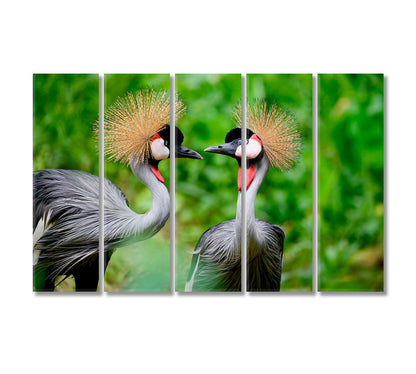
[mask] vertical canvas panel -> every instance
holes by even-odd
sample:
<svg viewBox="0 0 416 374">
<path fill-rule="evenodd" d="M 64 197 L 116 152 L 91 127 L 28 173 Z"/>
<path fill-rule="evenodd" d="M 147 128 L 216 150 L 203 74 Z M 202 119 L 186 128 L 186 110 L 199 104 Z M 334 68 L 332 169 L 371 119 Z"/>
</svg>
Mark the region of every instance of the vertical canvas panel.
<svg viewBox="0 0 416 374">
<path fill-rule="evenodd" d="M 204 75 L 178 74 L 175 80 L 175 90 L 187 107 L 186 115 L 176 121 L 184 136 L 184 144 L 203 155 L 204 160 L 176 160 L 176 189 L 175 236 L 176 250 L 175 255 L 176 291 L 184 292 L 188 279 L 187 291 L 192 287 L 192 292 L 215 291 L 229 291 L 222 278 L 222 272 L 205 266 L 212 261 L 212 257 L 203 251 L 205 257 L 201 259 L 196 255 L 189 253 L 195 250 L 198 241 L 205 231 L 217 224 L 228 221 L 232 225 L 236 215 L 238 190 L 237 186 L 238 164 L 236 160 L 228 156 L 203 152 L 207 147 L 223 144 L 226 134 L 235 127 L 233 120 L 233 113 L 241 98 L 241 74 L 216 74 Z M 215 250 L 222 265 L 226 261 L 230 261 L 235 283 L 231 285 L 232 291 L 241 291 L 241 267 L 240 256 L 241 248 L 236 248 L 228 257 L 218 238 L 212 242 L 219 245 Z M 235 230 L 231 227 L 229 233 L 219 234 L 226 246 L 235 240 Z M 213 235 L 220 233 L 220 227 L 210 229 Z M 201 270 L 206 280 L 201 284 Z"/>
<path fill-rule="evenodd" d="M 383 291 L 383 136 L 383 74 L 319 74 L 318 79 L 318 108 L 319 112 L 318 155 L 318 213 L 319 241 L 318 246 L 319 270 L 318 291 Z"/>
<path fill-rule="evenodd" d="M 74 271 L 77 273 L 77 290 L 96 291 L 98 283 L 98 196 L 99 192 L 98 179 L 98 152 L 97 141 L 93 135 L 93 127 L 98 118 L 99 79 L 97 74 L 34 74 L 33 79 L 33 153 L 34 185 L 34 264 L 34 291 L 75 291 Z"/>
<path fill-rule="evenodd" d="M 159 231 L 149 238 L 143 238 L 143 236 L 128 235 L 125 221 L 117 221 L 113 216 L 105 227 L 104 234 L 106 244 L 105 263 L 109 258 L 108 253 L 112 254 L 105 272 L 105 281 L 104 288 L 106 292 L 170 292 L 170 242 L 169 219 Z M 106 153 L 105 162 L 105 176 L 109 185 L 113 185 L 112 191 L 121 190 L 128 202 L 131 215 L 143 215 L 151 209 L 154 203 L 150 189 L 134 175 L 129 163 L 111 161 Z M 124 98 L 130 91 L 135 97 L 138 91 L 149 90 L 165 90 L 169 97 L 170 79 L 169 74 L 106 74 L 104 80 L 105 102 L 105 112 L 120 98 Z M 169 159 L 160 161 L 158 167 L 161 175 L 164 179 L 164 184 L 168 190 L 170 184 Z M 110 241 L 112 230 L 118 230 L 118 236 L 123 238 L 130 237 L 130 240 L 121 243 L 116 240 Z M 108 204 L 114 196 L 104 191 L 104 203 L 106 207 L 104 212 L 105 220 L 108 215 Z M 118 197 L 113 205 L 123 205 Z M 125 137 L 130 137 L 126 132 Z M 137 224 L 141 224 L 141 218 Z"/>
<path fill-rule="evenodd" d="M 258 223 L 253 231 L 261 238 L 265 238 L 268 229 L 275 225 L 279 225 L 285 234 L 283 249 L 283 265 L 281 269 L 280 291 L 295 291 L 299 292 L 312 291 L 312 230 L 313 226 L 312 199 L 312 74 L 247 74 L 247 91 L 248 107 L 262 101 L 266 102 L 269 111 L 274 103 L 281 110 L 286 111 L 294 116 L 293 123 L 297 125 L 301 135 L 302 149 L 299 157 L 292 167 L 282 172 L 278 167 L 270 167 L 255 197 L 255 218 L 266 221 L 267 225 Z M 249 222 L 251 217 L 247 217 L 248 222 L 247 271 L 247 291 L 276 291 L 280 290 L 275 277 L 278 262 L 274 254 L 279 251 L 281 240 L 272 237 L 267 244 L 263 243 L 258 249 L 251 243 Z M 247 113 L 247 128 L 253 128 Z M 248 189 L 247 204 L 250 205 L 250 191 Z M 269 138 L 260 140 L 264 142 L 273 140 Z M 252 214 L 248 205 L 248 215 Z"/>
</svg>

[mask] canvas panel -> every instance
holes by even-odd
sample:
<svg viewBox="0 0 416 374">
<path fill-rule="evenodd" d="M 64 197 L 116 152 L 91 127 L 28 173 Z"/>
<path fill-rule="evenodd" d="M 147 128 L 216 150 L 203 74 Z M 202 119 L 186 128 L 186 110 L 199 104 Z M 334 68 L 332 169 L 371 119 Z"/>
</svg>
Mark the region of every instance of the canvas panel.
<svg viewBox="0 0 416 374">
<path fill-rule="evenodd" d="M 237 240 L 234 220 L 236 216 L 238 189 L 237 185 L 238 165 L 236 160 L 228 156 L 203 151 L 210 146 L 225 144 L 225 135 L 236 126 L 233 121 L 233 114 L 241 99 L 241 74 L 176 74 L 175 87 L 177 93 L 187 106 L 187 111 L 183 118 L 178 119 L 177 124 L 184 134 L 184 143 L 201 154 L 204 160 L 176 160 L 175 228 L 176 258 L 175 264 L 176 280 L 176 291 L 182 292 L 186 289 L 195 292 L 237 292 L 241 290 L 241 248 L 237 245 L 229 256 L 225 256 L 225 246 Z M 220 267 L 228 260 L 232 273 L 232 281 L 227 284 L 223 277 L 223 272 L 217 268 L 206 266 L 213 263 L 213 256 L 207 254 L 206 248 L 201 250 L 205 257 L 198 260 L 199 255 L 190 253 L 196 249 L 198 241 L 206 231 L 217 224 L 229 225 L 229 232 L 221 231 L 221 227 L 214 228 L 205 236 L 220 233 L 221 242 L 216 239 L 213 243 L 216 248 L 210 248 L 218 255 Z"/>
<path fill-rule="evenodd" d="M 283 260 L 280 265 L 281 272 L 280 291 L 308 292 L 312 290 L 312 248 L 313 222 L 312 173 L 313 169 L 312 150 L 312 74 L 247 74 L 247 91 L 248 107 L 266 103 L 266 112 L 270 114 L 274 105 L 282 113 L 288 113 L 280 119 L 270 117 L 266 126 L 283 128 L 288 115 L 292 115 L 291 126 L 295 126 L 300 135 L 301 147 L 300 154 L 288 168 L 271 165 L 255 197 L 254 213 L 247 206 L 248 221 L 254 217 L 266 222 L 261 224 L 257 220 L 257 225 L 252 229 L 259 238 L 266 238 L 269 228 L 273 236 L 257 248 L 250 239 L 250 228 L 248 228 L 247 267 L 247 290 L 259 292 L 264 291 L 279 291 L 279 283 L 276 277 L 279 267 L 277 255 L 283 243 Z M 290 141 L 277 133 L 260 140 L 264 142 Z M 284 242 L 277 233 L 281 229 L 285 234 Z M 249 112 L 247 118 L 247 128 L 252 128 Z M 249 188 L 246 204 L 250 205 Z M 282 147 L 282 155 L 288 154 Z M 276 159 L 283 157 L 279 155 Z"/>
<path fill-rule="evenodd" d="M 383 244 L 384 234 L 383 228 L 384 222 L 384 188 L 383 184 L 384 172 L 384 151 L 383 147 L 384 135 L 384 78 L 382 74 L 319 74 L 318 79 L 318 142 L 318 213 L 319 241 L 318 245 L 319 263 L 319 276 L 318 283 L 319 291 L 340 291 L 344 292 L 367 291 L 383 291 L 384 287 L 384 248 Z"/>
<path fill-rule="evenodd" d="M 128 234 L 128 228 L 125 223 L 118 221 L 114 215 L 110 217 L 107 203 L 111 201 L 112 197 L 105 190 L 104 201 L 104 215 L 105 221 L 111 221 L 104 227 L 105 247 L 105 260 L 108 264 L 105 273 L 105 283 L 104 288 L 106 292 L 170 292 L 170 240 L 169 219 L 165 222 L 159 230 L 149 237 L 143 234 Z M 152 206 L 159 197 L 153 197 L 149 187 L 136 177 L 131 168 L 129 162 L 111 160 L 107 152 L 108 143 L 105 143 L 105 178 L 114 186 L 113 191 L 118 190 L 123 193 L 128 202 L 129 216 L 138 218 L 138 223 L 132 226 L 139 226 L 143 216 L 151 210 Z M 147 90 L 162 92 L 163 90 L 169 98 L 170 82 L 170 74 L 106 74 L 104 78 L 105 106 L 106 113 L 115 104 L 118 99 L 124 99 L 129 92 L 136 98 Z M 164 179 L 163 185 L 169 190 L 170 181 L 169 160 L 161 160 L 158 166 L 160 174 Z M 109 243 L 113 230 L 118 230 L 118 236 L 124 239 L 120 242 Z M 131 139 L 131 135 L 124 129 L 121 136 Z M 125 206 L 121 199 L 116 199 L 116 205 Z M 161 218 L 158 222 L 153 223 L 149 226 L 160 225 Z M 167 209 L 170 201 L 166 201 Z M 105 131 L 104 136 L 109 134 Z"/>
<path fill-rule="evenodd" d="M 98 121 L 99 89 L 99 79 L 97 74 L 33 74 L 33 153 L 34 185 L 34 291 L 75 291 L 75 283 L 78 291 L 96 291 L 98 283 L 98 237 L 99 233 L 98 204 L 99 196 L 98 171 L 98 145 L 93 132 L 94 124 Z"/>
</svg>

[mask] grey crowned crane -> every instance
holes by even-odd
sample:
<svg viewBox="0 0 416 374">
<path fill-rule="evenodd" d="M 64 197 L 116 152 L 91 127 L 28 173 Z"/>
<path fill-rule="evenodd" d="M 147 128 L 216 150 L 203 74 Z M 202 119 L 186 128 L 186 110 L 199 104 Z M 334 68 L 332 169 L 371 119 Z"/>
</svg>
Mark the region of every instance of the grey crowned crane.
<svg viewBox="0 0 416 374">
<path fill-rule="evenodd" d="M 108 180 L 104 179 L 104 266 L 106 267 L 114 249 L 130 238 L 140 241 L 149 238 L 158 232 L 165 224 L 169 216 L 170 208 L 170 198 L 158 165 L 161 160 L 169 158 L 170 150 L 170 129 L 168 125 L 170 114 L 169 94 L 164 91 L 145 90 L 120 98 L 106 111 L 104 120 L 106 152 L 111 159 L 129 164 L 132 171 L 139 180 L 148 187 L 152 195 L 152 208 L 144 214 L 137 214 L 130 209 L 124 195 L 118 187 Z M 33 221 L 34 233 L 34 291 L 53 291 L 55 286 L 55 278 L 59 275 L 75 277 L 76 291 L 96 291 L 99 277 L 99 178 L 86 172 L 71 170 L 46 169 L 34 172 L 34 193 Z M 183 146 L 183 133 L 176 127 L 176 158 L 203 159 L 198 153 Z M 181 101 L 175 100 L 175 112 L 178 116 L 184 112 L 184 106 Z"/>
<path fill-rule="evenodd" d="M 258 101 L 247 107 L 247 142 L 246 147 L 247 169 L 246 173 L 247 245 L 247 291 L 279 291 L 283 260 L 283 248 L 285 233 L 281 227 L 259 219 L 255 219 L 255 200 L 259 189 L 268 171 L 270 164 L 282 170 L 292 167 L 301 149 L 300 135 L 292 115 L 275 105 L 268 107 L 265 101 Z M 219 223 L 206 231 L 199 240 L 196 246 L 192 260 L 185 291 L 241 291 L 241 246 L 242 224 L 241 173 L 241 128 L 235 128 L 226 135 L 225 144 L 206 148 L 206 152 L 223 154 L 236 159 L 239 165 L 238 174 L 238 187 L 237 210 L 235 219 Z M 237 126 L 241 125 L 240 108 L 235 111 Z"/>
</svg>

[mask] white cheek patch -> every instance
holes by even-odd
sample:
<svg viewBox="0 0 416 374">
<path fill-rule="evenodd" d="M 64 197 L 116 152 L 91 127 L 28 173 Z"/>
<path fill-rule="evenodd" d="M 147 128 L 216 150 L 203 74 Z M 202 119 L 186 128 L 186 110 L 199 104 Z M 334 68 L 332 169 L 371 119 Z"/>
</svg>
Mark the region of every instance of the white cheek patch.
<svg viewBox="0 0 416 374">
<path fill-rule="evenodd" d="M 262 146 L 260 142 L 251 138 L 250 138 L 246 147 L 246 158 L 249 159 L 253 159 L 257 157 L 260 153 L 262 149 Z"/>
<path fill-rule="evenodd" d="M 158 138 L 154 140 L 153 140 L 151 144 L 151 149 L 152 155 L 155 160 L 161 160 L 165 159 L 169 157 L 169 148 L 168 148 L 164 145 L 164 141 L 162 138 Z"/>
<path fill-rule="evenodd" d="M 256 140 L 250 138 L 247 145 L 246 146 L 246 158 L 249 159 L 253 159 L 257 157 L 260 153 L 262 149 L 262 145 Z M 240 157 L 241 159 L 241 145 L 239 145 L 236 150 L 235 155 L 236 157 Z"/>
</svg>

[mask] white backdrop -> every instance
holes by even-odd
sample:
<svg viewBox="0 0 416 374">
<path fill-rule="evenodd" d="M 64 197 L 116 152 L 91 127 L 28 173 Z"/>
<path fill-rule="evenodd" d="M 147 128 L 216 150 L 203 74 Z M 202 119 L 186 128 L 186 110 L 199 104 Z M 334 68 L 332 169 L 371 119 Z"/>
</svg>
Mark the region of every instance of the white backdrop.
<svg viewBox="0 0 416 374">
<path fill-rule="evenodd" d="M 1 45 L 1 143 L 2 251 L 0 276 L 1 296 L 1 351 L 0 368 L 2 373 L 123 373 L 130 372 L 153 373 L 262 373 L 275 372 L 298 373 L 406 373 L 415 371 L 415 279 L 416 247 L 414 243 L 415 208 L 415 71 L 414 12 L 407 1 L 284 1 L 211 1 L 207 3 L 192 1 L 111 1 L 37 1 L 2 2 L 0 11 Z M 387 104 L 386 194 L 386 295 L 360 295 L 196 296 L 172 295 L 124 296 L 58 295 L 54 297 L 33 294 L 31 261 L 32 73 L 116 73 L 385 73 Z"/>
</svg>

